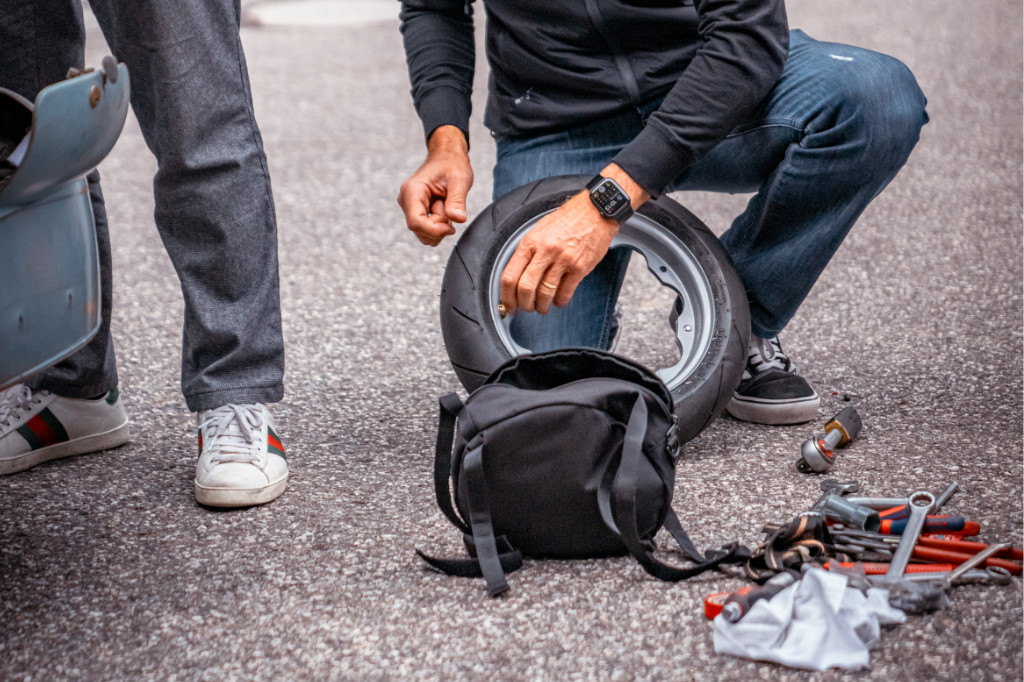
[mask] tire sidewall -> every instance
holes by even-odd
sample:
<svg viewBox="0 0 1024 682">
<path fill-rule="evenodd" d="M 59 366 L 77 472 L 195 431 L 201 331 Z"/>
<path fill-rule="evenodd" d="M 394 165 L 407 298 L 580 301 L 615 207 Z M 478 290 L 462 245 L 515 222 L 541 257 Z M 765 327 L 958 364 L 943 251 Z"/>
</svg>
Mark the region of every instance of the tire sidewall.
<svg viewBox="0 0 1024 682">
<path fill-rule="evenodd" d="M 511 357 L 494 326 L 490 298 L 490 278 L 496 260 L 509 238 L 528 222 L 564 203 L 567 199 L 583 190 L 590 175 L 573 175 L 548 178 L 525 185 L 496 200 L 468 226 L 451 253 L 442 283 L 440 310 L 442 335 L 452 366 L 465 389 L 473 391 L 494 370 Z M 684 443 L 693 439 L 722 412 L 742 377 L 750 325 L 746 293 L 720 241 L 700 220 L 673 199 L 663 196 L 646 203 L 637 211 L 668 231 L 691 252 L 709 284 L 714 314 L 714 329 L 706 352 L 690 376 L 671 388 L 679 424 L 679 440 Z"/>
</svg>

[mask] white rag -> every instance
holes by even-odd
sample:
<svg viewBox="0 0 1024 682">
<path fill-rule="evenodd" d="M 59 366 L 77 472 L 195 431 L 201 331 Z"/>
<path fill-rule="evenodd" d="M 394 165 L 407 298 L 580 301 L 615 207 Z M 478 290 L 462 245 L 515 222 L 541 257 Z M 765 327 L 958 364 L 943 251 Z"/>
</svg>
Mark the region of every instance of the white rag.
<svg viewBox="0 0 1024 682">
<path fill-rule="evenodd" d="M 888 589 L 870 588 L 866 596 L 859 590 L 848 587 L 846 575 L 812 568 L 801 579 L 771 598 L 756 602 L 740 621 L 733 624 L 720 615 L 713 620 L 715 652 L 753 659 L 775 662 L 795 668 L 821 671 L 835 667 L 850 670 L 865 668 L 869 666 L 869 650 L 880 638 L 880 626 L 906 622 L 906 614 L 888 604 Z"/>
</svg>

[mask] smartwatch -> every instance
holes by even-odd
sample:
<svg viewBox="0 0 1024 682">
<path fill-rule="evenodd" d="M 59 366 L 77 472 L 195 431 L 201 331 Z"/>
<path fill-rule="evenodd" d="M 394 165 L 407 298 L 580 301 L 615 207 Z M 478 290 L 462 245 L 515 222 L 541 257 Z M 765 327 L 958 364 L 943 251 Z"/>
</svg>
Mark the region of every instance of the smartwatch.
<svg viewBox="0 0 1024 682">
<path fill-rule="evenodd" d="M 631 206 L 630 198 L 615 180 L 597 174 L 586 186 L 591 201 L 603 215 L 620 223 L 624 222 L 632 216 L 634 211 Z"/>
</svg>

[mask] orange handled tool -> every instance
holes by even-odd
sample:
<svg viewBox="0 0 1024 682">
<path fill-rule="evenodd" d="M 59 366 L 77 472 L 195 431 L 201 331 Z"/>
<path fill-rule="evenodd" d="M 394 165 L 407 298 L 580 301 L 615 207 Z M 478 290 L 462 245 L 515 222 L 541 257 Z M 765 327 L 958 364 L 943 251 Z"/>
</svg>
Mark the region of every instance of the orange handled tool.
<svg viewBox="0 0 1024 682">
<path fill-rule="evenodd" d="M 953 563 L 958 565 L 972 558 L 973 554 L 953 551 L 927 546 L 918 545 L 913 548 L 912 557 L 920 560 Z M 983 567 L 1000 567 L 1015 575 L 1022 575 L 1022 564 L 1008 559 L 989 558 L 984 562 Z"/>
<path fill-rule="evenodd" d="M 952 571 L 956 567 L 952 564 L 908 564 L 904 572 L 905 574 L 918 573 L 945 572 Z M 864 569 L 866 575 L 884 575 L 888 571 L 889 563 L 863 562 L 859 562 Z M 839 562 L 838 566 L 842 568 L 847 569 L 855 567 L 858 563 L 850 562 Z M 829 561 L 823 566 L 827 571 L 837 562 Z"/>
<path fill-rule="evenodd" d="M 931 547 L 964 553 L 978 553 L 988 548 L 989 543 L 969 541 L 958 538 L 950 538 L 921 535 L 918 541 L 918 545 Z M 1010 547 L 997 552 L 994 556 L 998 558 L 1003 558 L 1015 561 L 1024 561 L 1024 550 L 1017 547 Z"/>
</svg>

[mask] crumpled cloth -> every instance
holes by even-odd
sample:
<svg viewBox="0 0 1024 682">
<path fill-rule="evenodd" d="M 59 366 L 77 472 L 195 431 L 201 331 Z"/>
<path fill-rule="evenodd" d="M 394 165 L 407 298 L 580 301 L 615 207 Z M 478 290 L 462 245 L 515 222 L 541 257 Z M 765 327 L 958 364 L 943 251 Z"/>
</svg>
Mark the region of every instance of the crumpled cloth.
<svg viewBox="0 0 1024 682">
<path fill-rule="evenodd" d="M 866 594 L 847 585 L 848 577 L 813 567 L 798 581 L 770 599 L 757 601 L 740 621 L 733 624 L 720 615 L 713 622 L 715 652 L 758 660 L 775 662 L 794 668 L 821 671 L 831 668 L 854 670 L 869 667 L 869 650 L 880 638 L 881 626 L 906 622 L 906 614 L 889 606 L 887 589 L 870 588 Z"/>
</svg>

